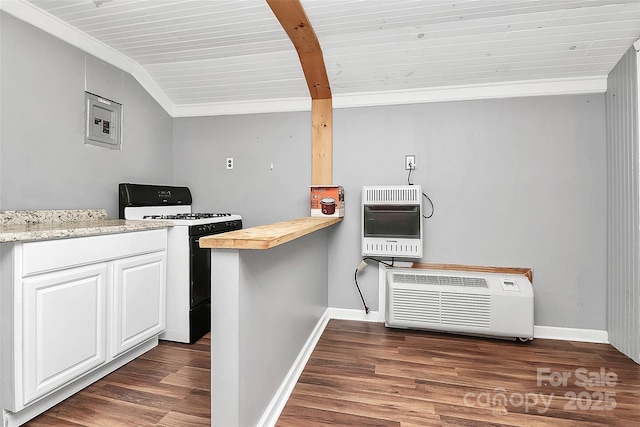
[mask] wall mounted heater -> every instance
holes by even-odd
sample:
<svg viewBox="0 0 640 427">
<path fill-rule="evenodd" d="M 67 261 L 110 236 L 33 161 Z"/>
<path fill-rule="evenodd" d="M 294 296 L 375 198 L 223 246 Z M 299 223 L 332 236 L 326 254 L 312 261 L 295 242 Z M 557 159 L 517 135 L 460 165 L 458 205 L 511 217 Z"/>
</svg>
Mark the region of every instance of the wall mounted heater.
<svg viewBox="0 0 640 427">
<path fill-rule="evenodd" d="M 423 253 L 423 238 L 422 191 L 420 185 L 396 185 L 392 186 L 364 186 L 362 192 L 361 248 L 363 256 L 401 257 L 410 258 L 421 258 Z"/>
<path fill-rule="evenodd" d="M 534 296 L 532 286 L 527 277 L 523 275 L 491 273 L 481 273 L 401 268 L 387 269 L 386 320 L 386 327 L 425 329 L 476 335 L 515 338 L 525 340 L 533 338 L 534 320 Z"/>
</svg>

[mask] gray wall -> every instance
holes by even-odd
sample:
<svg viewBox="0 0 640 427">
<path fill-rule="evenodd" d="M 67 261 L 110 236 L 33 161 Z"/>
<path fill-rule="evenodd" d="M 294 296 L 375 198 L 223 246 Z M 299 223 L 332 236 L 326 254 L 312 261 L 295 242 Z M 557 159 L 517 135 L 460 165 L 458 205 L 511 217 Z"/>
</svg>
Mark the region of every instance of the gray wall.
<svg viewBox="0 0 640 427">
<path fill-rule="evenodd" d="M 311 178 L 311 112 L 283 113 L 174 119 L 175 165 L 175 183 L 191 187 L 194 200 L 194 210 L 242 213 L 245 227 L 293 219 L 309 215 L 308 198 L 308 188 Z M 234 158 L 234 170 L 226 170 L 226 160 L 229 156 Z"/>
<path fill-rule="evenodd" d="M 107 208 L 110 218 L 117 218 L 117 184 L 122 181 L 168 183 L 173 180 L 172 143 L 172 119 L 130 75 L 103 63 L 75 48 L 5 13 L 0 13 L 0 61 L 2 69 L 0 115 L 0 208 L 4 210 L 33 209 Z M 84 90 L 122 103 L 124 108 L 123 131 L 123 151 L 114 151 L 84 144 Z"/>
<path fill-rule="evenodd" d="M 212 326 L 211 335 L 212 381 L 214 385 L 211 391 L 213 426 L 254 426 L 264 414 L 263 425 L 271 425 L 277 415 L 278 402 L 270 403 L 327 308 L 328 234 L 334 231 L 332 227 L 266 250 L 246 250 L 212 249 Z"/>
<path fill-rule="evenodd" d="M 606 219 L 605 128 L 604 95 L 526 98 L 334 110 L 334 183 L 345 186 L 346 215 L 338 233 L 332 234 L 329 250 L 329 307 L 360 309 L 362 305 L 353 282 L 353 273 L 360 259 L 359 208 L 362 185 L 407 183 L 404 154 L 416 154 L 418 164 L 411 181 L 421 185 L 435 203 L 435 216 L 425 222 L 425 262 L 434 262 L 533 268 L 536 300 L 535 325 L 606 330 Z M 306 184 L 310 184 L 310 115 L 300 113 L 174 120 L 174 139 L 176 146 L 176 181 L 193 186 L 195 198 L 208 207 L 221 206 L 244 215 L 249 226 L 308 215 Z M 373 310 L 377 310 L 377 267 L 364 270 L 358 278 L 367 303 Z M 224 159 L 232 156 L 236 158 L 236 170 L 224 170 Z M 273 172 L 266 166 L 275 159 Z"/>
<path fill-rule="evenodd" d="M 347 213 L 342 229 L 330 245 L 329 306 L 355 308 L 362 306 L 352 281 L 353 272 L 360 259 L 358 202 L 363 184 L 406 184 L 407 174 L 404 168 L 404 154 L 415 154 L 417 167 L 411 177 L 414 184 L 420 184 L 435 204 L 435 215 L 425 222 L 424 262 L 534 268 L 535 325 L 582 328 L 605 330 L 606 187 L 604 95 L 543 97 L 374 108 L 336 111 L 334 115 L 334 182 L 345 186 Z M 359 280 L 369 306 L 377 307 L 377 268 L 368 268 L 361 273 Z"/>
</svg>

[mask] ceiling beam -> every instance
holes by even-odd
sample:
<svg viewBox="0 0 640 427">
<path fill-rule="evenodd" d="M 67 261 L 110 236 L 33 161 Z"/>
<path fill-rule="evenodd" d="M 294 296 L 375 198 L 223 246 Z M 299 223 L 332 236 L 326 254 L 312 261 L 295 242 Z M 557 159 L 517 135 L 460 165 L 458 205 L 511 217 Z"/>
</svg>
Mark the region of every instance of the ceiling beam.
<svg viewBox="0 0 640 427">
<path fill-rule="evenodd" d="M 331 90 L 327 75 L 322 52 L 318 39 L 299 0 L 266 0 L 273 12 L 292 42 L 298 54 L 312 99 L 331 99 Z"/>
<path fill-rule="evenodd" d="M 312 164 L 311 183 L 315 185 L 332 184 L 332 95 L 321 48 L 317 37 L 299 0 L 266 0 L 266 1 L 292 42 L 298 54 L 312 100 Z"/>
</svg>

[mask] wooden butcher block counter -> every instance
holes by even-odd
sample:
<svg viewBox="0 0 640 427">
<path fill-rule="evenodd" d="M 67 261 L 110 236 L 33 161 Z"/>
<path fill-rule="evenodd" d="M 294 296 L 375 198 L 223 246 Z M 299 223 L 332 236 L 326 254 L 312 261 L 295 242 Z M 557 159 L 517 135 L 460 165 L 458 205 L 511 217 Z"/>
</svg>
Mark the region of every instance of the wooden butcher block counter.
<svg viewBox="0 0 640 427">
<path fill-rule="evenodd" d="M 269 249 L 330 226 L 341 221 L 341 217 L 305 217 L 292 220 L 275 223 L 208 236 L 200 238 L 200 247 L 205 248 L 232 249 Z"/>
</svg>

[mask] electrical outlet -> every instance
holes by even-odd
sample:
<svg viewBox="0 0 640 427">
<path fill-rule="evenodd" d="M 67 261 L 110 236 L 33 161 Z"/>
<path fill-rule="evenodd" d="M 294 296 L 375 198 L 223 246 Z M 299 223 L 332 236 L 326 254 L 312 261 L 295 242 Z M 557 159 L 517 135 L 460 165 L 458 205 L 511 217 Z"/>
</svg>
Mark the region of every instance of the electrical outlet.
<svg viewBox="0 0 640 427">
<path fill-rule="evenodd" d="M 415 165 L 416 167 L 415 160 L 415 155 L 406 155 L 405 158 L 405 170 L 415 170 Z"/>
<path fill-rule="evenodd" d="M 227 158 L 226 161 L 226 169 L 228 170 L 232 170 L 234 167 L 234 159 L 232 158 Z"/>
</svg>

